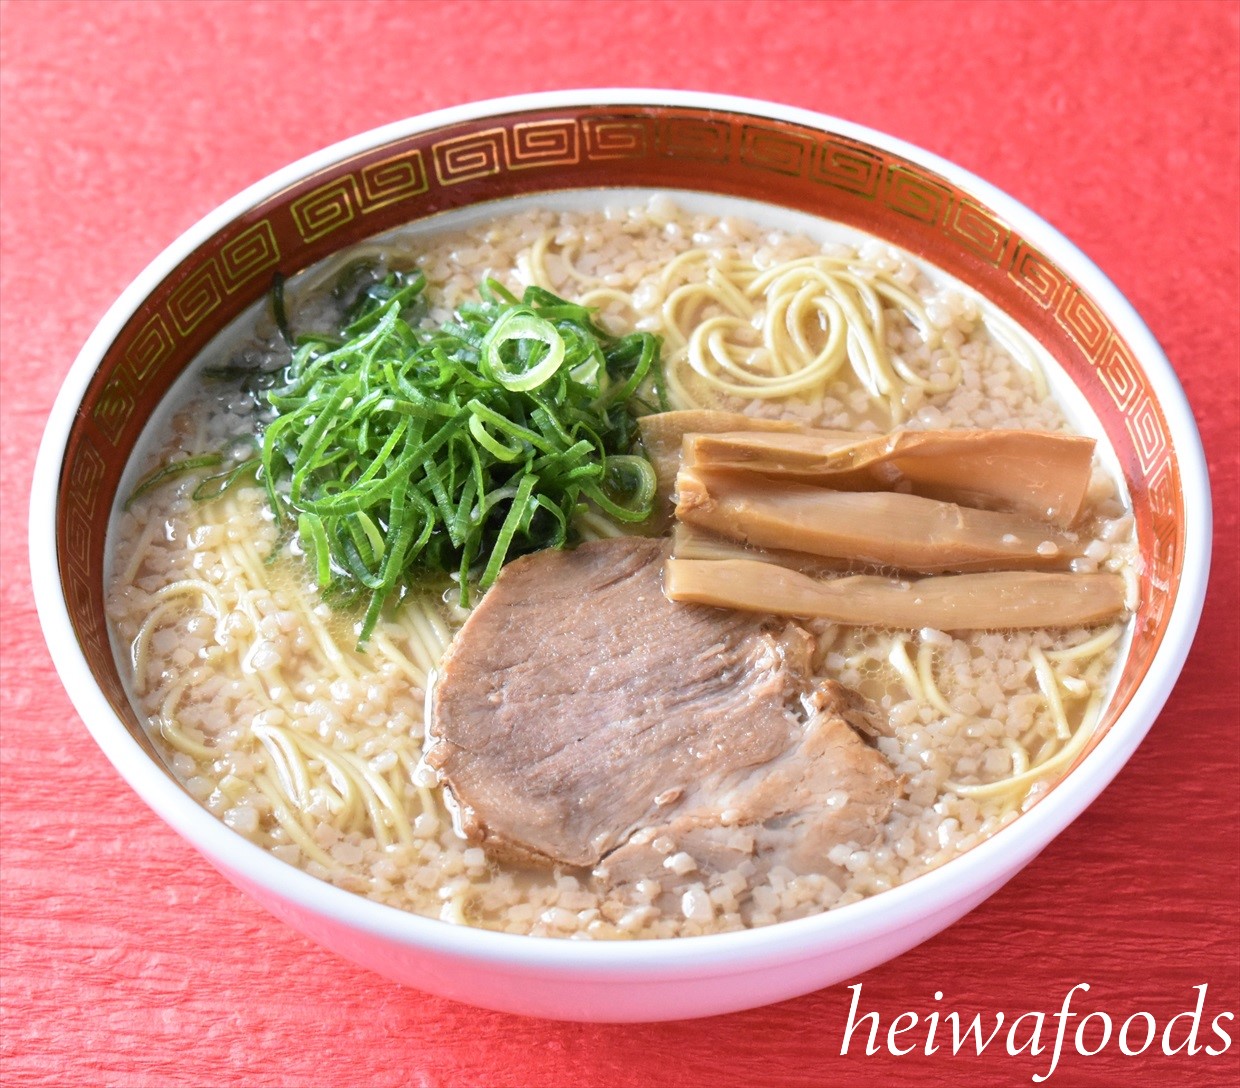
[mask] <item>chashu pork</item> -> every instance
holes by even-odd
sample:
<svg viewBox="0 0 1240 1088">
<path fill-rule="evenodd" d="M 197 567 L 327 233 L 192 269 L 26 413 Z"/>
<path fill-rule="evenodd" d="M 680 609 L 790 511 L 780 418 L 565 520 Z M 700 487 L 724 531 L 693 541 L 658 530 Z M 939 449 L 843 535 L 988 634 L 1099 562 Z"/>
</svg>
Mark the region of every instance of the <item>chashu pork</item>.
<svg viewBox="0 0 1240 1088">
<path fill-rule="evenodd" d="M 825 853 L 838 841 L 870 842 L 899 791 L 899 782 L 882 756 L 860 737 L 885 726 L 854 694 L 836 685 L 815 685 L 810 675 L 811 636 L 793 623 L 728 610 L 669 602 L 660 590 L 665 541 L 622 537 L 524 557 L 507 566 L 449 647 L 433 689 L 426 762 L 438 771 L 461 832 L 500 860 L 597 868 L 604 883 L 626 884 L 662 867 L 664 857 L 650 846 L 654 839 L 702 854 L 701 867 L 718 867 L 739 854 L 807 871 L 825 866 Z M 736 834 L 740 825 L 753 827 L 751 843 Z"/>
<path fill-rule="evenodd" d="M 863 697 L 829 680 L 808 700 L 812 713 L 794 744 L 772 762 L 722 781 L 714 794 L 677 812 L 670 821 L 642 829 L 604 859 L 595 876 L 627 897 L 628 890 L 642 880 L 660 881 L 664 909 L 674 906 L 679 875 L 688 883 L 710 884 L 714 876 L 736 870 L 746 875 L 747 882 L 756 883 L 776 864 L 795 874 L 819 873 L 841 881 L 845 875 L 828 861 L 828 853 L 838 844 L 871 845 L 888 814 L 901 783 L 883 756 L 861 738 L 887 734 L 887 724 Z"/>
</svg>

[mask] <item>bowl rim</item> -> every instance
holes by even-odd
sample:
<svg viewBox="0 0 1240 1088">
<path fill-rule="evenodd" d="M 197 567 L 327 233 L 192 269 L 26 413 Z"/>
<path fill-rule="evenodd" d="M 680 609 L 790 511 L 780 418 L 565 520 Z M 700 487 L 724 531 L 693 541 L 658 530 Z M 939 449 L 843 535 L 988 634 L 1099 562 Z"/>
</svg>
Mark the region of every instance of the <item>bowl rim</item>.
<svg viewBox="0 0 1240 1088">
<path fill-rule="evenodd" d="M 1087 807 L 1123 766 L 1156 719 L 1185 662 L 1204 602 L 1211 548 L 1212 512 L 1206 461 L 1192 411 L 1169 360 L 1134 308 L 1090 258 L 1045 220 L 995 186 L 932 152 L 842 118 L 757 99 L 692 91 L 641 88 L 566 89 L 483 100 L 424 113 L 375 128 L 322 148 L 268 175 L 217 207 L 180 235 L 140 272 L 107 311 L 78 353 L 57 395 L 40 444 L 32 484 L 29 518 L 31 578 L 37 610 L 52 659 L 75 709 L 101 749 L 132 789 L 168 824 L 231 879 L 304 912 L 387 941 L 497 968 L 614 979 L 702 977 L 809 958 L 817 952 L 899 930 L 973 896 L 989 894 L 1027 863 Z M 404 136 L 493 115 L 600 105 L 666 106 L 744 114 L 799 124 L 869 144 L 934 170 L 999 213 L 1089 293 L 1122 333 L 1157 394 L 1180 466 L 1185 514 L 1183 571 L 1162 643 L 1128 705 L 1083 762 L 1022 818 L 928 873 L 871 898 L 808 917 L 753 929 L 671 940 L 579 941 L 504 933 L 443 922 L 371 901 L 289 866 L 237 834 L 198 804 L 139 747 L 98 688 L 74 635 L 57 570 L 55 515 L 66 442 L 85 389 L 107 348 L 145 298 L 185 257 L 240 214 L 317 170 Z"/>
</svg>

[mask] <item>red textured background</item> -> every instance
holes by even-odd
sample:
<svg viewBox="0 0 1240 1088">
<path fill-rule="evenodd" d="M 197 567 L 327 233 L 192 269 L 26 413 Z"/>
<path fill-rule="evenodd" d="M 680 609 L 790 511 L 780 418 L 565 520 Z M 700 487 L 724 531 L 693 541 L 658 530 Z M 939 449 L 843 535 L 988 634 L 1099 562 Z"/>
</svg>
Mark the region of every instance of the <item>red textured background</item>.
<svg viewBox="0 0 1240 1088">
<path fill-rule="evenodd" d="M 1091 984 L 1075 1009 L 1154 1013 L 1160 1024 L 1196 1002 L 1195 986 L 1208 983 L 1207 1016 L 1240 1012 L 1240 746 L 1238 738 L 1237 393 L 1240 380 L 1240 4 L 1227 3 L 563 3 L 48 3 L 0 1 L 0 303 L 0 654 L 0 1082 L 5 1085 L 270 1086 L 987 1084 L 1030 1084 L 1050 1056 L 884 1054 L 838 1053 L 851 994 L 844 984 L 761 1011 L 652 1027 L 561 1024 L 478 1011 L 390 984 L 318 949 L 241 896 L 137 801 L 93 745 L 57 681 L 39 633 L 28 584 L 24 518 L 36 443 L 61 377 L 103 310 L 156 252 L 215 205 L 279 166 L 337 139 L 416 112 L 501 94 L 575 86 L 676 86 L 769 98 L 866 123 L 951 158 L 1015 195 L 1072 237 L 1125 291 L 1168 351 L 1197 413 L 1210 461 L 1216 505 L 1215 562 L 1202 628 L 1180 683 L 1146 743 L 1103 797 L 1018 878 L 951 930 L 861 978 L 865 1006 L 889 1020 L 902 1011 L 1053 1012 L 1076 982 Z M 1095 1058 L 1065 1057 L 1050 1085 L 1240 1084 L 1240 1041 L 1221 1057 L 1124 1057 L 1113 1043 Z"/>
</svg>

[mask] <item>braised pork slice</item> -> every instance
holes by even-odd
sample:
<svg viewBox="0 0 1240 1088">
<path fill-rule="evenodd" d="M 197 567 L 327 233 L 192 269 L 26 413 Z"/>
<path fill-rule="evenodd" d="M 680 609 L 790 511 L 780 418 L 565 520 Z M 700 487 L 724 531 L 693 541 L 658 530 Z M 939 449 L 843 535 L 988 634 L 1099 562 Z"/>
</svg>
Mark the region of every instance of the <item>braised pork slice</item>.
<svg viewBox="0 0 1240 1088">
<path fill-rule="evenodd" d="M 803 829 L 797 813 L 814 809 L 812 793 L 844 790 L 851 799 L 876 790 L 872 813 L 842 806 L 859 820 L 884 817 L 895 779 L 880 756 L 821 708 L 828 695 L 810 681 L 811 636 L 797 625 L 724 609 L 671 603 L 661 592 L 660 573 L 667 551 L 663 541 L 625 538 L 586 543 L 572 552 L 548 551 L 516 560 L 505 569 L 449 647 L 433 690 L 426 762 L 439 771 L 461 832 L 499 859 L 593 867 L 642 829 L 669 826 L 682 817 L 703 829 L 739 800 L 776 837 L 818 854 L 822 836 L 853 831 L 812 817 Z M 859 714 L 868 729 L 879 728 L 878 719 Z"/>
<path fill-rule="evenodd" d="M 714 876 L 731 871 L 742 873 L 748 882 L 758 882 L 776 864 L 796 874 L 817 873 L 843 877 L 827 860 L 831 848 L 844 842 L 863 847 L 873 843 L 899 792 L 900 782 L 883 756 L 863 739 L 889 733 L 888 724 L 867 699 L 830 680 L 810 697 L 811 717 L 792 746 L 769 764 L 740 773 L 698 804 L 681 810 L 669 822 L 644 828 L 605 858 L 595 875 L 618 891 L 643 880 L 658 881 L 669 909 L 681 887 L 692 883 L 711 884 Z"/>
<path fill-rule="evenodd" d="M 810 639 L 801 629 L 782 621 L 773 627 L 744 613 L 670 603 L 660 589 L 665 543 L 640 537 L 586 543 L 572 551 L 547 551 L 516 560 L 505 569 L 450 646 L 434 687 L 428 763 L 439 770 L 456 805 L 460 831 L 496 856 L 590 867 L 629 835 L 713 779 L 766 763 L 787 748 L 800 727 L 798 699 L 809 663 Z"/>
</svg>

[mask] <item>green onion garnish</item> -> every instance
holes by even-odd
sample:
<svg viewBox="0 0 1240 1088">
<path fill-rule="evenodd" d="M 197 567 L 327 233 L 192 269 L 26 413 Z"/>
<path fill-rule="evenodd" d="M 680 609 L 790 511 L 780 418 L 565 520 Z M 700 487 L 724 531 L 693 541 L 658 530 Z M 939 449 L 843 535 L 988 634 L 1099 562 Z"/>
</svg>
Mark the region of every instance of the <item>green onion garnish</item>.
<svg viewBox="0 0 1240 1088">
<path fill-rule="evenodd" d="M 188 457 L 166 463 L 158 466 L 141 479 L 134 487 L 125 504 L 125 509 L 129 509 L 135 500 L 157 488 L 188 473 L 195 472 L 204 468 L 216 467 L 224 463 L 224 456 L 220 452 Z"/>
<path fill-rule="evenodd" d="M 365 292 L 338 336 L 303 339 L 266 397 L 274 413 L 263 435 L 261 474 L 277 517 L 295 524 L 320 586 L 334 595 L 360 589 L 370 595 L 358 641 L 366 643 L 387 600 L 413 579 L 447 571 L 459 578 L 461 602 L 469 604 L 472 579 L 485 590 L 509 558 L 547 547 L 563 547 L 572 540 L 574 518 L 590 501 L 620 521 L 639 522 L 651 515 L 655 477 L 648 460 L 635 454 L 637 392 L 649 378 L 658 383 L 659 339 L 648 333 L 613 338 L 595 325 L 588 310 L 533 287 L 519 300 L 491 280 L 482 285 L 482 301 L 464 305 L 441 327 L 423 321 L 425 280 L 416 273 L 394 273 Z"/>
</svg>

